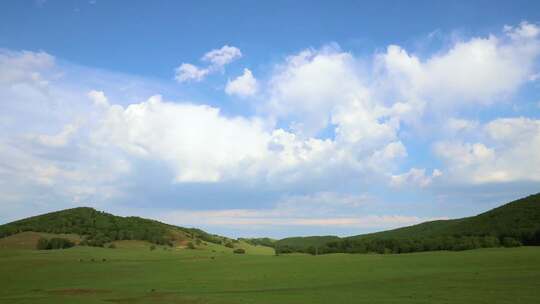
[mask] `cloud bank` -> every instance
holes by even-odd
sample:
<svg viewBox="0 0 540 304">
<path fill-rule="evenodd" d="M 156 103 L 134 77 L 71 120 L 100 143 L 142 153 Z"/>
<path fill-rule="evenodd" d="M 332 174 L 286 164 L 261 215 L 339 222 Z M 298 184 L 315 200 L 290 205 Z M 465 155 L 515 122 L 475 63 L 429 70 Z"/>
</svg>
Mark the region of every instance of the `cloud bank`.
<svg viewBox="0 0 540 304">
<path fill-rule="evenodd" d="M 511 192 L 516 183 L 539 184 L 540 173 L 540 121 L 534 116 L 494 113 L 492 107 L 510 107 L 521 89 L 537 74 L 540 49 L 539 27 L 535 24 L 524 22 L 515 26 L 505 26 L 499 33 L 459 40 L 447 48 L 422 57 L 395 44 L 366 58 L 343 50 L 336 44 L 302 50 L 286 57 L 256 79 L 250 69 L 245 68 L 242 74 L 224 83 L 224 94 L 251 99 L 245 106 L 253 108 L 252 114 L 231 111 L 224 103 L 211 105 L 189 100 L 176 100 L 155 92 L 144 97 L 127 98 L 117 92 L 141 88 L 142 80 L 122 74 L 125 86 L 89 87 L 80 67 L 58 62 L 52 55 L 42 52 L 1 50 L 0 60 L 0 188 L 4 196 L 0 212 L 12 217 L 26 210 L 50 210 L 84 203 L 99 207 L 124 204 L 142 193 L 171 193 L 167 200 L 178 202 L 163 207 L 165 211 L 154 216 L 176 222 L 202 223 L 210 227 L 228 225 L 243 227 L 257 223 L 262 226 L 329 226 L 359 228 L 390 228 L 441 216 L 419 215 L 393 212 L 390 201 L 399 201 L 401 193 L 416 193 L 412 197 L 423 201 L 448 195 L 445 189 L 493 184 L 503 185 Z M 201 56 L 205 67 L 184 63 L 176 69 L 175 81 L 184 83 L 201 81 L 212 73 L 224 73 L 224 67 L 243 56 L 237 47 L 226 45 Z M 226 197 L 216 197 L 216 207 L 211 209 L 182 204 L 182 197 L 170 189 L 197 186 L 201 194 L 214 191 L 220 185 L 243 194 L 241 203 Z M 365 195 L 373 198 L 370 205 L 338 203 Z M 107 83 L 117 83 L 115 73 L 92 71 Z M 258 192 L 266 193 L 265 205 L 259 200 Z M 145 172 L 156 172 L 155 176 L 144 178 Z M 488 114 L 471 118 L 470 112 Z"/>
</svg>

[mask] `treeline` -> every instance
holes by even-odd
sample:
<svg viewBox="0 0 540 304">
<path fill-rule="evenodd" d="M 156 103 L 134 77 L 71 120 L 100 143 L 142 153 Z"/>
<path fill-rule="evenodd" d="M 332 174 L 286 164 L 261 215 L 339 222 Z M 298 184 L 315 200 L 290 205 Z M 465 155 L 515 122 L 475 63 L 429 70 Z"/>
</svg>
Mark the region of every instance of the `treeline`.
<svg viewBox="0 0 540 304">
<path fill-rule="evenodd" d="M 515 238 L 511 237 L 506 237 L 500 238 L 493 236 L 461 236 L 457 237 L 449 236 L 444 237 L 419 239 L 365 239 L 361 240 L 347 239 L 343 239 L 339 241 L 334 241 L 321 246 L 298 247 L 284 246 L 276 247 L 276 253 L 290 253 L 297 252 L 311 254 L 348 253 L 377 253 L 382 254 L 397 253 L 410 253 L 415 252 L 444 250 L 459 251 L 480 248 L 505 247 L 517 247 L 522 245 L 522 242 Z"/>
<path fill-rule="evenodd" d="M 265 246 L 274 248 L 276 243 L 276 240 L 269 238 L 239 238 L 239 240 L 244 241 L 249 244 L 256 246 Z"/>
<path fill-rule="evenodd" d="M 442 220 L 427 222 L 411 226 L 380 232 L 343 238 L 327 236 L 300 238 L 289 238 L 278 241 L 276 245 L 276 253 L 300 252 L 313 254 L 336 253 L 340 252 L 349 253 L 400 253 L 441 250 L 451 250 L 455 251 L 479 248 L 498 247 L 512 247 L 524 245 L 531 246 L 540 246 L 540 194 L 535 194 L 509 203 L 476 216 L 452 220 Z"/>
<path fill-rule="evenodd" d="M 41 250 L 62 249 L 70 248 L 76 245 L 75 243 L 68 239 L 62 238 L 54 238 L 48 239 L 44 238 L 40 238 L 37 243 L 36 249 Z"/>
<path fill-rule="evenodd" d="M 191 238 L 198 240 L 204 241 L 217 244 L 222 244 L 231 240 L 225 237 L 213 234 L 210 234 L 202 230 L 195 228 L 183 228 L 179 227 L 179 229 L 191 235 Z"/>
<path fill-rule="evenodd" d="M 160 245 L 171 245 L 174 240 L 174 235 L 170 232 L 176 230 L 181 231 L 188 236 L 210 242 L 214 242 L 221 243 L 222 240 L 215 236 L 198 229 L 183 228 L 169 225 L 155 221 L 138 217 L 124 217 L 116 216 L 90 208 L 85 207 L 81 207 L 46 214 L 21 220 L 0 226 L 0 238 L 21 232 L 27 231 L 44 232 L 56 234 L 77 234 L 84 237 L 80 244 L 91 246 L 103 246 L 107 243 L 118 240 L 142 240 L 151 242 Z"/>
</svg>

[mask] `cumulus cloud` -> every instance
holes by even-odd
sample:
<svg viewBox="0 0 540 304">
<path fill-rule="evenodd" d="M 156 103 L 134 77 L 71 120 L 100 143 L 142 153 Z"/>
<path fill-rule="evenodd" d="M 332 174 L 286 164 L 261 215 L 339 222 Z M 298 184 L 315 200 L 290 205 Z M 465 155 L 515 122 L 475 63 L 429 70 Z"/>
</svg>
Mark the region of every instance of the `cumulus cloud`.
<svg viewBox="0 0 540 304">
<path fill-rule="evenodd" d="M 467 132 L 475 130 L 478 127 L 479 123 L 478 121 L 468 120 L 467 119 L 455 118 L 451 117 L 453 118 L 449 118 L 446 122 L 446 126 L 447 130 L 453 133 Z"/>
<path fill-rule="evenodd" d="M 221 48 L 212 50 L 206 53 L 202 58 L 203 62 L 204 61 L 210 62 L 212 66 L 218 67 L 222 67 L 242 57 L 241 51 L 237 47 L 225 45 Z"/>
<path fill-rule="evenodd" d="M 342 52 L 334 47 L 328 47 L 318 51 L 309 49 L 287 58 L 286 62 L 278 67 L 269 84 L 269 94 L 268 111 L 280 118 L 289 118 L 293 120 L 297 130 L 309 135 L 314 134 L 327 126 L 330 122 L 333 108 L 347 100 L 356 96 L 361 97 L 365 96 L 365 89 L 359 81 L 354 69 L 354 59 L 350 54 Z"/>
<path fill-rule="evenodd" d="M 242 97 L 246 97 L 251 96 L 256 94 L 258 89 L 258 85 L 257 81 L 250 70 L 246 68 L 242 75 L 233 80 L 228 82 L 226 86 L 225 91 L 228 95 L 236 95 Z"/>
<path fill-rule="evenodd" d="M 313 138 L 302 138 L 282 129 L 276 129 L 260 118 L 228 117 L 221 114 L 219 109 L 204 105 L 166 102 L 159 96 L 153 96 L 146 101 L 125 107 L 113 105 L 106 109 L 99 127 L 93 134 L 94 142 L 103 145 L 119 147 L 132 155 L 143 158 L 159 159 L 169 164 L 175 173 L 177 182 L 214 182 L 232 179 L 251 179 L 255 177 L 278 182 L 291 182 L 310 177 L 323 175 L 333 168 L 347 165 L 352 166 L 362 159 L 356 159 L 351 150 L 340 147 L 333 141 Z M 395 155 L 386 153 L 386 161 Z M 388 149 L 396 149 L 392 146 Z"/>
<path fill-rule="evenodd" d="M 103 201 L 107 198 L 129 196 L 135 179 L 144 190 L 155 185 L 133 172 L 140 166 L 141 170 L 157 167 L 170 188 L 196 185 L 226 185 L 240 192 L 248 188 L 272 192 L 286 188 L 288 195 L 259 211 L 244 205 L 221 211 L 188 211 L 191 217 L 199 212 L 224 223 L 234 221 L 249 223 L 266 218 L 269 225 L 328 226 L 373 227 L 382 223 L 412 223 L 414 219 L 388 213 L 363 213 L 358 210 L 366 200 L 351 193 L 361 189 L 413 186 L 418 191 L 444 182 L 471 185 L 540 180 L 540 134 L 539 120 L 523 117 L 496 118 L 486 122 L 461 117 L 485 117 L 476 114 L 496 102 L 508 98 L 536 74 L 535 65 L 540 50 L 538 28 L 534 24 L 522 23 L 514 27 L 507 27 L 499 34 L 462 40 L 443 50 L 423 58 L 399 46 L 391 46 L 369 58 L 360 58 L 333 45 L 301 51 L 291 55 L 256 79 L 249 69 L 227 83 L 224 93 L 247 97 L 256 94 L 259 101 L 250 117 L 214 101 L 212 106 L 184 100 L 170 100 L 157 95 L 161 90 L 147 87 L 145 80 L 96 73 L 102 81 L 98 86 L 86 81 L 89 69 L 56 66 L 54 56 L 41 52 L 0 51 L 0 178 L 0 190 L 13 201 Z M 241 57 L 240 49 L 230 46 L 208 52 L 201 59 L 201 67 L 184 62 L 176 71 L 177 82 L 200 81 Z M 416 151 L 430 148 L 443 166 L 430 172 L 415 162 Z M 426 120 L 435 127 L 419 131 Z M 475 115 L 460 115 L 470 108 Z M 138 90 L 131 94 L 118 94 L 130 90 Z M 344 190 L 342 194 L 331 193 L 336 189 Z M 43 193 L 55 193 L 46 199 Z M 119 78 L 128 79 L 117 85 Z"/>
<path fill-rule="evenodd" d="M 445 52 L 434 55 L 424 60 L 408 52 L 400 46 L 394 45 L 389 46 L 386 52 L 379 55 L 377 61 L 384 83 L 391 82 L 401 97 L 412 100 L 421 100 L 436 108 L 452 106 L 474 102 L 489 104 L 501 99 L 512 93 L 528 80 L 530 76 L 534 74 L 534 63 L 540 52 L 539 30 L 536 25 L 525 22 L 516 27 L 505 27 L 504 35 L 500 36 L 490 35 L 484 38 L 478 37 L 458 42 Z"/>
<path fill-rule="evenodd" d="M 108 100 L 103 91 L 100 91 L 92 90 L 87 94 L 94 104 L 95 105 L 101 107 L 108 107 L 109 105 Z"/>
<path fill-rule="evenodd" d="M 269 97 L 265 110 L 273 117 L 291 122 L 289 128 L 301 137 L 317 137 L 319 133 L 329 127 L 333 129 L 334 137 L 333 144 L 346 153 L 346 157 L 350 159 L 350 166 L 362 171 L 367 167 L 377 168 L 379 172 L 390 169 L 395 160 L 407 155 L 406 149 L 397 136 L 400 125 L 399 111 L 396 111 L 394 106 L 388 107 L 374 99 L 369 87 L 364 84 L 358 69 L 358 62 L 351 54 L 343 52 L 336 46 L 328 46 L 319 50 L 309 49 L 287 58 L 286 62 L 277 68 L 269 83 Z"/>
<path fill-rule="evenodd" d="M 411 168 L 408 172 L 401 174 L 391 176 L 391 184 L 396 187 L 400 187 L 406 185 L 412 186 L 427 187 L 432 183 L 434 179 L 439 177 L 443 175 L 443 174 L 440 170 L 436 169 L 433 170 L 431 175 L 426 175 L 426 169 Z"/>
<path fill-rule="evenodd" d="M 2 71 L 0 74 L 0 83 L 9 84 L 15 84 L 29 82 L 42 86 L 47 84 L 47 81 L 43 78 L 43 73 L 47 73 L 55 64 L 55 58 L 48 54 L 43 52 L 34 52 L 24 51 L 20 52 L 2 51 L 0 53 L 0 70 Z"/>
<path fill-rule="evenodd" d="M 83 118 L 91 118 L 91 113 L 85 105 L 88 101 L 83 90 L 66 86 L 62 79 L 63 71 L 57 66 L 54 56 L 41 52 L 26 52 L 0 51 L 0 122 L 0 188 L 4 199 L 0 207 L 3 215 L 18 214 L 21 209 L 47 211 L 79 204 L 90 201 L 103 201 L 121 195 L 117 182 L 130 171 L 130 165 L 124 158 L 109 150 L 101 150 L 89 145 L 86 136 L 91 125 L 85 123 Z M 99 101 L 101 95 L 94 92 L 93 96 Z"/>
<path fill-rule="evenodd" d="M 70 138 L 75 134 L 79 127 L 77 124 L 68 124 L 63 127 L 62 131 L 57 134 L 53 135 L 41 134 L 35 136 L 36 141 L 43 145 L 51 147 L 63 147 L 67 145 Z"/>
<path fill-rule="evenodd" d="M 201 59 L 202 61 L 210 63 L 207 67 L 201 68 L 189 63 L 183 63 L 175 69 L 175 80 L 180 83 L 192 81 L 197 82 L 201 81 L 210 74 L 223 71 L 224 67 L 234 61 L 242 57 L 241 50 L 233 46 L 226 45 L 221 48 L 212 50 L 206 53 Z"/>
<path fill-rule="evenodd" d="M 175 77 L 176 81 L 181 82 L 179 83 L 190 81 L 195 81 L 197 82 L 203 80 L 210 72 L 210 70 L 206 68 L 200 68 L 192 64 L 187 63 L 183 63 L 174 71 L 176 72 Z"/>
<path fill-rule="evenodd" d="M 99 131 L 95 135 L 96 142 L 108 143 L 122 148 L 128 152 L 141 157 L 158 158 L 169 163 L 176 170 L 176 181 L 217 181 L 222 179 L 223 175 L 234 174 L 232 169 L 246 167 L 264 157 L 267 142 L 270 136 L 263 128 L 263 122 L 257 119 L 248 119 L 240 117 L 227 118 L 220 114 L 219 109 L 204 105 L 186 104 L 178 104 L 162 101 L 161 96 L 153 96 L 146 101 L 136 104 L 132 104 L 125 108 L 117 105 L 111 106 L 106 112 Z"/>
<path fill-rule="evenodd" d="M 519 181 L 540 181 L 540 175 L 540 129 L 540 120 L 520 117 L 518 118 L 501 118 L 493 120 L 481 126 L 477 130 L 481 135 L 480 142 L 471 143 L 458 141 L 451 142 L 445 141 L 439 142 L 434 145 L 434 151 L 441 159 L 445 161 L 453 178 L 463 182 L 484 183 Z"/>
</svg>

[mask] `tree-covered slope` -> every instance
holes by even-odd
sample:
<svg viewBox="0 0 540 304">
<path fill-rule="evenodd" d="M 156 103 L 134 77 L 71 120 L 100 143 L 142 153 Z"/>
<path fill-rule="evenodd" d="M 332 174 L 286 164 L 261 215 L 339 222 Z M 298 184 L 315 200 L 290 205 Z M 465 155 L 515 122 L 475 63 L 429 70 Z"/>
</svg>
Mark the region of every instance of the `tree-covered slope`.
<svg viewBox="0 0 540 304">
<path fill-rule="evenodd" d="M 302 251 L 302 249 L 311 248 L 316 248 L 321 247 L 330 242 L 337 241 L 341 239 L 336 236 L 310 236 L 308 237 L 291 237 L 282 239 L 277 241 L 274 246 L 278 252 L 283 253 Z"/>
<path fill-rule="evenodd" d="M 136 217 L 125 217 L 117 216 L 86 207 L 80 207 L 45 214 L 24 219 L 5 224 L 0 226 L 0 238 L 26 231 L 42 232 L 60 234 L 77 234 L 85 237 L 83 243 L 100 246 L 105 243 L 116 240 L 143 240 L 152 242 L 158 244 L 169 244 L 175 241 L 185 239 L 193 239 L 197 238 L 205 241 L 216 242 L 221 242 L 223 238 L 215 235 L 211 235 L 201 230 L 197 229 L 179 227 L 166 224 L 157 221 Z"/>
<path fill-rule="evenodd" d="M 274 248 L 277 241 L 277 240 L 270 238 L 264 237 L 262 238 L 239 238 L 239 240 L 255 246 L 264 246 Z"/>
<path fill-rule="evenodd" d="M 353 253 L 380 252 L 403 253 L 407 252 L 441 250 L 462 250 L 483 247 L 488 247 L 530 245 L 540 245 L 540 193 L 517 200 L 476 216 L 458 219 L 433 221 L 407 227 L 386 231 L 343 238 L 334 237 L 330 240 L 325 237 L 289 238 L 281 240 L 276 243 L 276 251 L 284 253 L 290 252 L 321 253 L 346 252 Z"/>
<path fill-rule="evenodd" d="M 485 236 L 489 235 L 499 237 L 513 237 L 518 239 L 525 243 L 536 242 L 537 233 L 540 231 L 540 193 L 539 193 L 512 202 L 473 217 L 450 220 L 441 220 L 423 223 L 407 227 L 386 231 L 350 237 L 350 239 L 411 238 L 419 238 L 449 236 Z"/>
</svg>

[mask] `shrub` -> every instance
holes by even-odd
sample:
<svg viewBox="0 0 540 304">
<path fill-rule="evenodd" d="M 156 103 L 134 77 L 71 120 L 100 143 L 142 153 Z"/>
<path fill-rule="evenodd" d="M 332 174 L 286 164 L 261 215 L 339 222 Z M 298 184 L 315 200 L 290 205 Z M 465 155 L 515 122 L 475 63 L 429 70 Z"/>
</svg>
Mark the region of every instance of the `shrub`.
<svg viewBox="0 0 540 304">
<path fill-rule="evenodd" d="M 40 250 L 63 249 L 68 248 L 75 246 L 75 243 L 67 239 L 63 238 L 53 238 L 49 239 L 41 238 L 38 241 L 37 245 L 37 249 Z"/>
<path fill-rule="evenodd" d="M 152 251 L 156 249 L 156 246 L 155 245 L 151 245 L 150 248 L 151 252 Z"/>
<path fill-rule="evenodd" d="M 195 244 L 194 246 L 193 242 L 189 242 L 187 245 L 187 248 L 190 249 L 196 249 Z"/>
<path fill-rule="evenodd" d="M 502 240 L 502 245 L 505 247 L 518 247 L 522 245 L 521 242 L 520 242 L 514 238 L 510 237 L 504 237 Z"/>
<path fill-rule="evenodd" d="M 37 247 L 35 247 L 39 250 L 46 250 L 50 248 L 47 248 L 49 243 L 47 239 L 43 238 L 41 238 L 38 240 Z"/>
<path fill-rule="evenodd" d="M 234 246 L 232 242 L 229 242 L 224 245 L 229 248 L 234 248 Z"/>
<path fill-rule="evenodd" d="M 112 243 L 108 245 L 108 248 L 113 249 L 117 248 L 115 247 L 117 246 L 113 243 Z"/>
<path fill-rule="evenodd" d="M 238 248 L 234 250 L 233 253 L 238 254 L 245 254 L 245 250 L 241 248 Z"/>
</svg>

